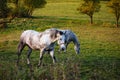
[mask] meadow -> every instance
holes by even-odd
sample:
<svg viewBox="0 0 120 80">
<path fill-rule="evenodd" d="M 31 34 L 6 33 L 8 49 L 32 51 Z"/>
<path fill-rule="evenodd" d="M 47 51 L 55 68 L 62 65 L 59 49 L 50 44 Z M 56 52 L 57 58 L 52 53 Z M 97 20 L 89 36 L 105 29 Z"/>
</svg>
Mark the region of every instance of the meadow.
<svg viewBox="0 0 120 80">
<path fill-rule="evenodd" d="M 48 0 L 48 2 L 45 8 L 40 9 L 36 9 L 33 14 L 34 18 L 16 18 L 12 21 L 13 22 L 8 24 L 8 28 L 6 29 L 1 29 L 0 32 L 0 80 L 120 80 L 120 28 L 115 28 L 115 19 L 113 14 L 109 13 L 109 9 L 110 8 L 106 7 L 107 2 L 101 2 L 101 8 L 100 12 L 94 14 L 94 24 L 92 25 L 89 24 L 89 18 L 87 15 L 81 14 L 75 9 L 79 6 L 79 0 L 65 0 L 61 1 L 57 0 L 54 3 L 52 0 Z M 57 44 L 55 47 L 55 55 L 57 59 L 58 62 L 55 64 L 52 63 L 52 60 L 49 54 L 45 54 L 43 59 L 43 63 L 41 67 L 39 68 L 38 69 L 37 65 L 39 58 L 39 51 L 33 51 L 31 55 L 31 63 L 32 67 L 28 67 L 26 63 L 26 60 L 27 46 L 22 53 L 19 66 L 16 66 L 17 55 L 16 53 L 20 35 L 24 30 L 31 29 L 39 31 L 44 31 L 44 30 L 49 28 L 53 28 L 54 27 L 55 28 L 72 30 L 77 36 L 80 42 L 80 45 L 81 53 L 77 55 L 74 50 L 74 46 L 72 43 L 69 45 L 66 53 L 63 52 L 59 53 L 58 51 L 59 47 Z"/>
</svg>

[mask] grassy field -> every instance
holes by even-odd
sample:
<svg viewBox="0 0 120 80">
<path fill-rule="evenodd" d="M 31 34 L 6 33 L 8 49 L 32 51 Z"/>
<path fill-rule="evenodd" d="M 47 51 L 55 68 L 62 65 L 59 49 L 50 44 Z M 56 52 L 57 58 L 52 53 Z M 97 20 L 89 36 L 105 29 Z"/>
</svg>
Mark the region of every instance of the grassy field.
<svg viewBox="0 0 120 80">
<path fill-rule="evenodd" d="M 0 31 L 0 80 L 120 80 L 120 32 L 120 28 L 115 28 L 115 20 L 113 15 L 108 12 L 109 7 L 108 9 L 106 6 L 106 2 L 101 2 L 101 10 L 99 13 L 95 13 L 94 18 L 94 24 L 92 25 L 89 24 L 89 17 L 78 12 L 76 10 L 79 4 L 78 0 L 66 0 L 59 2 L 59 0 L 56 0 L 56 2 L 52 3 L 52 0 L 48 0 L 48 2 L 45 8 L 35 10 L 33 14 L 34 18 L 18 18 L 13 20 L 12 23 L 8 24 L 9 25 L 7 29 L 1 30 Z M 44 55 L 43 61 L 43 65 L 39 68 L 37 68 L 37 64 L 39 59 L 39 51 L 33 51 L 31 55 L 31 61 L 32 67 L 30 68 L 27 66 L 26 61 L 26 55 L 27 49 L 26 47 L 22 53 L 19 68 L 16 64 L 17 57 L 16 53 L 20 35 L 23 31 L 27 29 L 31 29 L 39 31 L 43 31 L 46 29 L 51 28 L 53 27 L 63 29 L 69 29 L 76 33 L 81 45 L 81 53 L 78 55 L 75 54 L 72 43 L 68 46 L 67 53 L 58 53 L 58 48 L 59 48 L 56 44 L 55 49 L 55 55 L 58 61 L 58 63 L 54 64 L 52 64 L 52 60 L 50 56 L 47 54 Z"/>
</svg>

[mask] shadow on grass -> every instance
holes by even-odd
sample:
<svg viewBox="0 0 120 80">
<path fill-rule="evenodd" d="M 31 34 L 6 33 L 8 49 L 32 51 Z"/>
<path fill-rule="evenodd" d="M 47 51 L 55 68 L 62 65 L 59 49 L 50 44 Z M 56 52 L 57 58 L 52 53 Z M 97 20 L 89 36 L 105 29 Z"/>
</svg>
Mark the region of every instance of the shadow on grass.
<svg viewBox="0 0 120 80">
<path fill-rule="evenodd" d="M 59 59 L 62 59 L 58 62 L 60 63 L 53 64 L 46 60 L 48 56 L 45 56 L 45 64 L 38 68 L 36 64 L 38 63 L 38 60 L 34 61 L 35 62 L 30 65 L 32 66 L 28 66 L 26 63 L 26 59 L 25 54 L 21 57 L 20 65 L 18 66 L 16 66 L 16 61 L 17 57 L 15 52 L 13 51 L 9 51 L 5 50 L 7 51 L 1 51 L 0 54 L 0 78 L 1 80 L 5 79 L 6 80 L 15 79 L 19 79 L 24 80 L 22 79 L 29 80 L 81 80 L 79 79 L 86 80 L 90 79 L 93 80 L 108 80 L 113 79 L 119 80 L 120 76 L 119 78 L 120 72 L 119 74 L 120 68 L 120 59 L 115 58 L 111 57 L 93 56 L 88 56 L 82 57 L 78 55 L 76 55 L 69 53 L 71 55 L 65 54 L 56 54 L 60 56 Z M 34 59 L 36 55 L 33 55 Z M 60 58 L 61 57 L 63 58 Z"/>
<path fill-rule="evenodd" d="M 56 55 L 55 53 L 56 57 L 59 59 L 59 62 L 55 64 L 52 64 L 52 59 L 48 56 L 47 56 L 48 54 L 44 56 L 43 60 L 44 65 L 43 65 L 39 68 L 37 67 L 38 59 L 39 61 L 39 52 L 33 52 L 31 55 L 31 66 L 28 66 L 26 63 L 26 49 L 23 51 L 21 57 L 19 66 L 16 66 L 16 62 L 17 58 L 15 47 L 17 43 L 17 41 L 15 42 L 8 42 L 2 43 L 5 45 L 1 47 L 0 54 L 0 80 L 21 80 L 81 80 L 79 79 L 86 80 L 118 80 L 120 79 L 119 75 L 120 77 L 120 59 L 119 57 L 109 56 L 104 54 L 104 49 L 100 49 L 84 48 L 85 51 L 82 50 L 81 54 L 79 55 L 74 54 L 74 51 L 72 49 L 67 51 L 69 52 L 67 53 L 58 54 L 57 55 L 57 51 L 55 51 Z M 9 48 L 7 47 L 11 45 L 12 43 L 13 47 Z M 38 54 L 34 54 L 37 53 L 38 53 Z M 98 55 L 99 54 L 101 55 Z"/>
</svg>

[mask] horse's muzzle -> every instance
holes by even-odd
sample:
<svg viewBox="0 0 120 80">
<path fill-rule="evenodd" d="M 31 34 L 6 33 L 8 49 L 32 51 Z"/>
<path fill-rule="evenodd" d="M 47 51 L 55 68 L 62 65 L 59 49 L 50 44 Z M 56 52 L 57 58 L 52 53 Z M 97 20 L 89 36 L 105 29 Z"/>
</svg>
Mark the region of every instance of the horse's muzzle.
<svg viewBox="0 0 120 80">
<path fill-rule="evenodd" d="M 66 48 L 61 48 L 62 51 L 66 50 L 64 49 Z"/>
<path fill-rule="evenodd" d="M 60 51 L 66 51 L 66 47 L 64 46 L 63 45 L 60 49 Z"/>
</svg>

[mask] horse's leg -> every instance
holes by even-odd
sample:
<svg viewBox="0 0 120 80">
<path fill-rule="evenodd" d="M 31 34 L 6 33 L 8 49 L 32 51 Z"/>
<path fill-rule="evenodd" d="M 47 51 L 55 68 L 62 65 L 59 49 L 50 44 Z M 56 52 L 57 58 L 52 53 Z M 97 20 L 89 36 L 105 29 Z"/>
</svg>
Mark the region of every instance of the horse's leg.
<svg viewBox="0 0 120 80">
<path fill-rule="evenodd" d="M 66 43 L 66 50 L 67 48 L 69 43 Z"/>
<path fill-rule="evenodd" d="M 78 54 L 80 53 L 80 45 L 78 40 L 76 36 L 74 36 L 72 42 L 73 40 L 74 45 L 74 49 L 77 55 Z"/>
<path fill-rule="evenodd" d="M 77 55 L 78 54 L 80 53 L 80 48 L 79 44 L 74 44 L 74 49 Z"/>
<path fill-rule="evenodd" d="M 22 51 L 25 46 L 26 45 L 22 42 L 20 42 L 18 46 L 18 50 L 17 55 L 18 55 L 17 64 L 19 64 L 19 62 L 20 56 Z"/>
<path fill-rule="evenodd" d="M 39 60 L 38 67 L 41 66 L 42 61 L 43 57 L 43 54 L 46 52 L 43 50 L 40 51 L 40 56 Z"/>
<path fill-rule="evenodd" d="M 56 63 L 56 59 L 54 55 L 54 50 L 50 51 L 50 56 L 52 57 L 53 61 L 53 63 Z"/>
<path fill-rule="evenodd" d="M 28 45 L 29 50 L 28 48 L 27 57 L 27 63 L 29 66 L 30 62 L 30 56 L 32 52 L 32 50 Z"/>
</svg>

